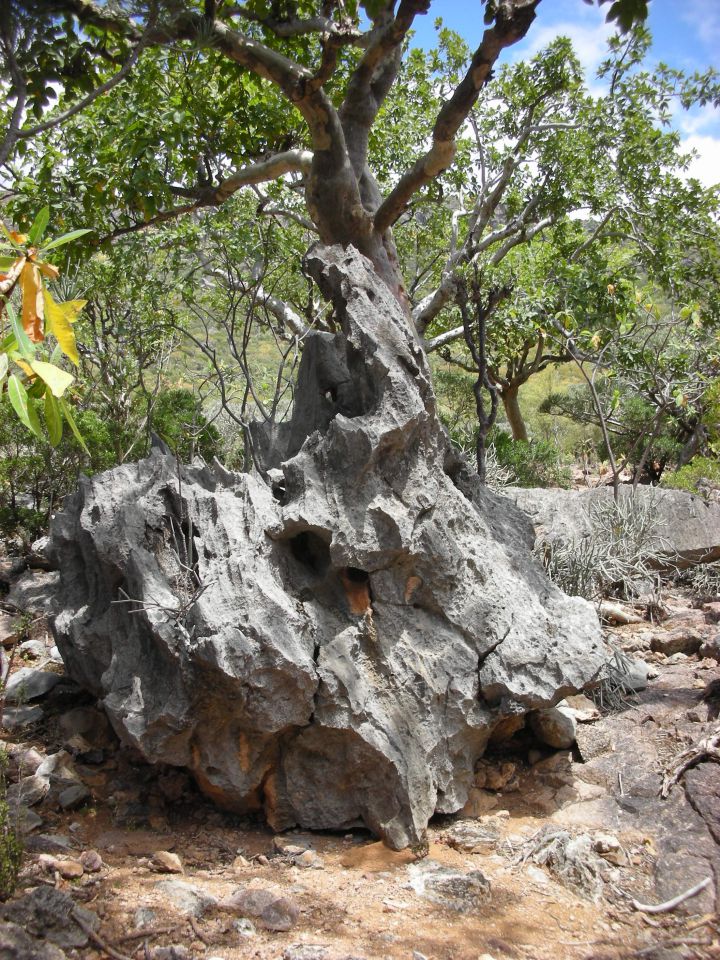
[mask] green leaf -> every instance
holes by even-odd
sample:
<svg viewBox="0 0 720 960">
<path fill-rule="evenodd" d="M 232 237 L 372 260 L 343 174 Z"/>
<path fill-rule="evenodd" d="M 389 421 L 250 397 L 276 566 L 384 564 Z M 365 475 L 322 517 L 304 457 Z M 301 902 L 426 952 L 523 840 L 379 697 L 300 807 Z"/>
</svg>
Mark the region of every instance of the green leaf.
<svg viewBox="0 0 720 960">
<path fill-rule="evenodd" d="M 0 256 L 0 270 L 6 270 L 10 268 L 16 262 L 18 258 L 15 256 L 10 257 L 4 256 Z"/>
<path fill-rule="evenodd" d="M 23 357 L 30 362 L 35 358 L 35 347 L 28 337 L 11 304 L 7 303 L 7 310 L 13 330 L 15 340 L 18 348 Z"/>
<path fill-rule="evenodd" d="M 61 398 L 58 402 L 61 411 L 65 419 L 69 425 L 77 441 L 88 456 L 90 456 L 90 453 L 78 428 L 69 405 L 65 399 Z"/>
<path fill-rule="evenodd" d="M 55 365 L 42 361 L 33 361 L 31 364 L 32 370 L 45 382 L 52 392 L 54 396 L 60 398 L 75 379 L 73 376 Z"/>
<path fill-rule="evenodd" d="M 34 434 L 40 439 L 44 439 L 34 402 L 28 397 L 26 392 L 16 375 L 11 375 L 8 380 L 8 396 L 11 404 L 21 422 Z"/>
<path fill-rule="evenodd" d="M 50 214 L 49 206 L 45 206 L 38 213 L 28 233 L 28 238 L 30 245 L 37 246 L 42 238 L 49 222 Z"/>
<path fill-rule="evenodd" d="M 44 246 L 40 252 L 44 253 L 50 250 L 66 244 L 93 231 L 90 229 L 79 229 L 60 236 Z"/>
<path fill-rule="evenodd" d="M 3 382 L 7 373 L 9 364 L 8 357 L 6 353 L 0 353 L 0 385 Z"/>
<path fill-rule="evenodd" d="M 50 442 L 53 447 L 57 447 L 62 438 L 63 430 L 63 420 L 57 400 L 49 388 L 45 393 L 45 404 L 44 409 Z"/>
</svg>

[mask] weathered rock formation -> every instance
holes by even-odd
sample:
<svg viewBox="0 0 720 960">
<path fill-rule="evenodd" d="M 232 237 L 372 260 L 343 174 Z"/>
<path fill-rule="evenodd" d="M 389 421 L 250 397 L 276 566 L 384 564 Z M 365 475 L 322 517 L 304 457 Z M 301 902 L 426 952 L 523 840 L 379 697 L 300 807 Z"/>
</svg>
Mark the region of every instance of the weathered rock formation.
<svg viewBox="0 0 720 960">
<path fill-rule="evenodd" d="M 622 497 L 637 496 L 642 505 L 652 510 L 657 520 L 657 535 L 662 542 L 659 561 L 666 561 L 669 567 L 685 567 L 698 563 L 707 563 L 720 559 L 720 503 L 711 501 L 684 491 L 644 486 L 640 486 L 634 492 L 630 486 L 622 486 L 619 491 Z M 609 486 L 583 490 L 571 490 L 528 488 L 508 488 L 503 492 L 518 506 L 524 510 L 532 521 L 538 541 L 577 541 L 591 534 L 591 518 L 594 505 L 612 502 L 613 492 Z"/>
<path fill-rule="evenodd" d="M 272 827 L 342 828 L 362 822 L 397 848 L 420 840 L 431 814 L 463 807 L 475 767 L 494 729 L 515 715 L 551 704 L 592 680 L 606 657 L 593 607 L 581 599 L 569 599 L 550 583 L 529 553 L 530 524 L 510 502 L 475 487 L 452 456 L 436 413 L 427 364 L 397 304 L 358 253 L 330 247 L 309 257 L 309 267 L 334 308 L 341 334 L 313 334 L 305 345 L 292 420 L 282 428 L 255 431 L 255 445 L 266 471 L 246 476 L 200 465 L 181 468 L 161 451 L 82 483 L 54 524 L 50 552 L 60 572 L 61 612 L 54 621 L 55 636 L 70 674 L 101 699 L 116 731 L 149 759 L 188 767 L 206 793 L 238 812 L 263 808 Z"/>
</svg>

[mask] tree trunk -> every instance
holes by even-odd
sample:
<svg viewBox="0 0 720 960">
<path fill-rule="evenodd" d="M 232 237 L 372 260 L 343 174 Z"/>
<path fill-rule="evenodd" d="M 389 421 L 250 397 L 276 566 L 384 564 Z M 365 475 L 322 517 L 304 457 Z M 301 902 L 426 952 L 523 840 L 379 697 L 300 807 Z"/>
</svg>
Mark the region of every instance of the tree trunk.
<svg viewBox="0 0 720 960">
<path fill-rule="evenodd" d="M 501 390 L 501 396 L 506 415 L 511 429 L 514 440 L 519 440 L 527 442 L 529 439 L 525 422 L 518 401 L 519 389 L 519 385 L 513 385 L 509 387 Z"/>
</svg>

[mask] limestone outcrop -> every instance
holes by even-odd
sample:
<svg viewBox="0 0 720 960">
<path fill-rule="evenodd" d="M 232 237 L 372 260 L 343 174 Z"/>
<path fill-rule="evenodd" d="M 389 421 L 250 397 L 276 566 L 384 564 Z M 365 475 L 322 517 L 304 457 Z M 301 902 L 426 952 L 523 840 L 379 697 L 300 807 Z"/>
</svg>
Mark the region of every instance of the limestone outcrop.
<svg viewBox="0 0 720 960">
<path fill-rule="evenodd" d="M 117 733 L 150 759 L 189 768 L 204 791 L 227 809 L 264 811 L 272 827 L 343 828 L 363 823 L 397 849 L 420 841 L 432 813 L 458 811 L 466 801 L 475 766 L 495 728 L 515 715 L 551 705 L 594 679 L 607 656 L 591 604 L 565 595 L 548 581 L 530 552 L 532 532 L 526 518 L 513 504 L 478 487 L 452 454 L 437 414 L 426 360 L 395 300 L 356 251 L 326 247 L 309 256 L 308 266 L 331 304 L 341 333 L 310 335 L 304 349 L 293 415 L 287 426 L 253 430 L 259 471 L 240 475 L 199 463 L 178 469 L 175 458 L 156 448 L 147 459 L 83 481 L 54 523 L 48 550 L 61 576 L 54 634 L 70 675 L 100 698 Z"/>
</svg>

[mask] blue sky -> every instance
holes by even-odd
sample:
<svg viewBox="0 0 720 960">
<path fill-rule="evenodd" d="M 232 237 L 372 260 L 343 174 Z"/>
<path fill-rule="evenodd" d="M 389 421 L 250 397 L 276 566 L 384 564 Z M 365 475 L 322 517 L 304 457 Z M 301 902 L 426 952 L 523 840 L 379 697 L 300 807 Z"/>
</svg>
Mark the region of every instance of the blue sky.
<svg viewBox="0 0 720 960">
<path fill-rule="evenodd" d="M 649 27 L 654 39 L 650 58 L 689 72 L 712 66 L 720 71 L 720 0 L 650 0 Z M 506 51 L 505 59 L 513 60 L 533 54 L 561 33 L 570 37 L 590 78 L 604 56 L 606 39 L 612 29 L 604 20 L 608 7 L 589 6 L 581 0 L 541 0 L 536 19 L 524 41 Z M 699 153 L 689 172 L 709 185 L 720 182 L 720 109 L 708 107 L 689 112 L 678 110 L 674 123 L 682 136 L 685 148 Z M 440 16 L 446 25 L 476 44 L 483 28 L 481 0 L 435 0 L 429 15 L 416 18 L 416 44 L 432 47 L 435 38 L 434 21 Z"/>
</svg>

